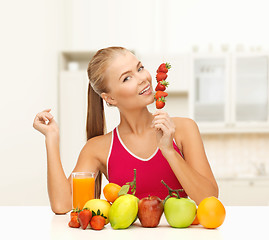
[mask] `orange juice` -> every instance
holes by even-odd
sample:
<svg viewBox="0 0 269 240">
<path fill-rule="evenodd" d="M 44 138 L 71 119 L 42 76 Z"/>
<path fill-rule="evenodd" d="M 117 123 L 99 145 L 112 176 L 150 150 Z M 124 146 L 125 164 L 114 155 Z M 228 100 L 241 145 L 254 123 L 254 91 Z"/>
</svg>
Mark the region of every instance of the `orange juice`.
<svg viewBox="0 0 269 240">
<path fill-rule="evenodd" d="M 82 209 L 87 201 L 94 198 L 95 184 L 95 182 L 94 173 L 93 176 L 91 176 L 87 173 L 73 173 L 72 178 L 72 188 L 73 202 L 73 206 L 74 210 L 76 208 Z"/>
</svg>

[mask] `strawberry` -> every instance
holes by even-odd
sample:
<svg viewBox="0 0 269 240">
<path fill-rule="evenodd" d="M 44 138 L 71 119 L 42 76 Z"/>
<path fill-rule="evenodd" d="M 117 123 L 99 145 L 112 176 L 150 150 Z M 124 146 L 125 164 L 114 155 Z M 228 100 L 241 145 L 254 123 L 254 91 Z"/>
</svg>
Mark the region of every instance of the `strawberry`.
<svg viewBox="0 0 269 240">
<path fill-rule="evenodd" d="M 168 71 L 171 67 L 172 66 L 168 63 L 162 63 L 159 67 L 157 71 L 157 73 L 160 72 L 167 73 Z"/>
<path fill-rule="evenodd" d="M 163 97 L 161 97 L 157 99 L 156 104 L 156 108 L 158 109 L 162 109 L 165 105 L 165 98 Z"/>
<path fill-rule="evenodd" d="M 155 94 L 155 99 L 157 100 L 162 97 L 167 97 L 168 95 L 168 93 L 161 91 L 157 91 Z"/>
<path fill-rule="evenodd" d="M 94 215 L 96 216 L 93 216 L 90 222 L 90 224 L 91 228 L 95 230 L 99 230 L 103 229 L 103 228 L 105 224 L 105 218 L 103 216 L 99 215 Z"/>
<path fill-rule="evenodd" d="M 158 82 L 164 80 L 167 78 L 167 74 L 163 72 L 158 72 L 156 76 L 157 83 Z"/>
<path fill-rule="evenodd" d="M 70 222 L 68 224 L 69 227 L 75 228 L 79 228 L 80 226 L 80 224 L 78 220 L 78 216 L 74 216 L 76 215 L 72 216 Z"/>
<path fill-rule="evenodd" d="M 165 91 L 167 86 L 170 84 L 166 81 L 162 80 L 163 81 L 158 82 L 157 87 L 156 85 L 155 91 Z"/>
<path fill-rule="evenodd" d="M 78 216 L 79 210 L 77 207 L 75 210 L 74 208 L 70 214 L 70 218 L 72 218 L 74 216 Z"/>
<path fill-rule="evenodd" d="M 85 230 L 87 227 L 92 217 L 92 212 L 86 208 L 83 209 L 83 210 L 79 212 L 78 217 L 78 219 L 82 229 Z"/>
</svg>

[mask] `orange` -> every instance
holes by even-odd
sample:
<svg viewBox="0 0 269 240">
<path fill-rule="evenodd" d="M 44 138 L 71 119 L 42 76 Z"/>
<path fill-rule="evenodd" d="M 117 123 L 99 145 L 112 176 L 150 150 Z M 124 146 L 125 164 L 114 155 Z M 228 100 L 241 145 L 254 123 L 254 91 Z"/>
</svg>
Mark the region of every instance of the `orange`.
<svg viewBox="0 0 269 240">
<path fill-rule="evenodd" d="M 208 197 L 202 200 L 198 206 L 197 213 L 197 217 L 200 224 L 207 228 L 213 229 L 218 227 L 221 226 L 224 221 L 226 214 L 225 208 L 221 202 L 220 200 L 215 197 L 211 196 L 213 197 Z"/>
<path fill-rule="evenodd" d="M 118 195 L 119 192 L 121 188 L 122 187 L 114 183 L 109 183 L 104 187 L 103 191 L 104 195 L 107 200 L 108 201 L 113 203 L 119 196 Z"/>
<path fill-rule="evenodd" d="M 195 218 L 191 225 L 198 225 L 199 223 L 199 221 L 197 217 L 197 213 L 195 217 Z"/>
</svg>

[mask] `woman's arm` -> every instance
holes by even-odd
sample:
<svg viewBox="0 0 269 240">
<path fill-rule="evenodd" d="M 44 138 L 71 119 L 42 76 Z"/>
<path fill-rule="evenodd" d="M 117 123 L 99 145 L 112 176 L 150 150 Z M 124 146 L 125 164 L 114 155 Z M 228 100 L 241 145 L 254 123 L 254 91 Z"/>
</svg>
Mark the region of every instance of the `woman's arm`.
<svg viewBox="0 0 269 240">
<path fill-rule="evenodd" d="M 47 163 L 47 182 L 48 192 L 51 208 L 54 213 L 59 214 L 64 214 L 72 209 L 72 196 L 71 187 L 70 183 L 66 177 L 62 166 L 60 158 L 59 141 L 59 136 L 55 135 L 50 135 L 50 134 L 46 136 Z"/>
<path fill-rule="evenodd" d="M 69 212 L 72 208 L 72 201 L 71 178 L 71 174 L 67 180 L 67 178 L 64 172 L 61 161 L 60 157 L 59 138 L 59 133 L 58 126 L 52 115 L 50 113 L 50 108 L 36 115 L 33 125 L 34 128 L 40 132 L 45 135 L 46 148 L 47 152 L 47 181 L 48 193 L 50 201 L 52 211 L 57 214 L 63 214 Z M 95 156 L 96 148 L 94 143 L 94 139 L 90 139 L 85 145 L 81 151 L 78 160 L 76 167 L 73 171 L 89 171 L 98 172 L 100 165 L 98 160 Z"/>
<path fill-rule="evenodd" d="M 177 118 L 172 122 L 167 113 L 161 113 L 156 116 L 160 116 L 154 121 L 160 125 L 157 125 L 163 132 L 160 138 L 160 142 L 162 143 L 161 149 L 162 153 L 167 160 L 169 164 L 188 196 L 198 204 L 205 198 L 209 196 L 213 196 L 218 197 L 218 187 L 216 181 L 212 172 L 205 153 L 199 130 L 195 122 L 191 119 Z M 174 136 L 177 142 L 181 142 L 183 148 L 184 160 L 181 156 L 173 147 L 172 143 Z"/>
<path fill-rule="evenodd" d="M 64 214 L 68 212 L 72 209 L 72 197 L 71 180 L 72 182 L 71 173 L 68 179 L 66 177 L 61 163 L 59 149 L 59 142 L 56 138 L 47 137 L 46 140 L 47 151 L 48 171 L 48 191 L 51 207 L 53 212 L 57 214 Z M 100 163 L 95 156 L 95 146 L 94 139 L 89 139 L 81 151 L 76 165 L 72 172 L 93 172 L 98 173 L 100 167 Z"/>
<path fill-rule="evenodd" d="M 190 198 L 194 200 L 198 204 L 205 198 L 209 196 L 213 196 L 218 197 L 218 186 L 206 156 L 202 140 L 199 131 L 198 127 L 194 121 L 190 119 L 183 119 L 175 121 L 176 127 L 182 131 L 176 131 L 175 136 L 176 142 L 180 135 L 183 149 L 184 160 L 178 152 L 173 149 L 172 151 L 163 151 L 163 153 L 181 184 L 184 189 Z M 182 124 L 182 127 L 177 125 Z"/>
</svg>

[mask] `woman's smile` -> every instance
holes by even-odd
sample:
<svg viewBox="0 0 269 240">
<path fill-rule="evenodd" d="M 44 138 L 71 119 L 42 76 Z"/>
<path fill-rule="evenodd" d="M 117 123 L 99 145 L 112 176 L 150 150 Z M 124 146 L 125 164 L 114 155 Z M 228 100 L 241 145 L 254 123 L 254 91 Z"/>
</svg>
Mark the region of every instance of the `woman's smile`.
<svg viewBox="0 0 269 240">
<path fill-rule="evenodd" d="M 149 95 L 153 92 L 152 91 L 150 84 L 142 90 L 139 94 L 140 95 Z"/>
</svg>

